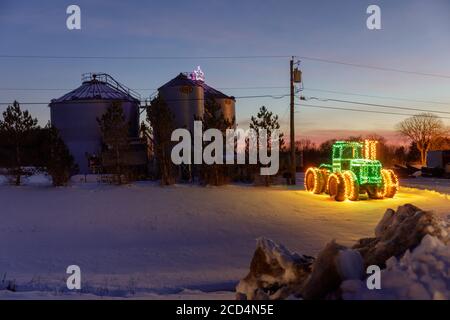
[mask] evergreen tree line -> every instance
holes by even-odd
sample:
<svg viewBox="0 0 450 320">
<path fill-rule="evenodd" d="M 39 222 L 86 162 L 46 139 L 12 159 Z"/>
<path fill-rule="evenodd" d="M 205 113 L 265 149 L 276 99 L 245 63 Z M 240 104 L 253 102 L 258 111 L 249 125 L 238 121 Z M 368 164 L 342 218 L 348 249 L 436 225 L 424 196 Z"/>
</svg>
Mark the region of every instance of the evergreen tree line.
<svg viewBox="0 0 450 320">
<path fill-rule="evenodd" d="M 0 122 L 0 171 L 3 167 L 12 184 L 20 185 L 23 177 L 31 175 L 37 171 L 45 171 L 52 177 L 53 185 L 58 186 L 66 185 L 72 175 L 77 173 L 77 167 L 57 128 L 49 124 L 42 128 L 38 125 L 38 121 L 27 111 L 22 111 L 18 102 L 14 102 L 13 105 L 7 107 Z M 226 165 L 228 164 L 173 165 L 170 152 L 176 143 L 171 141 L 171 134 L 175 128 L 173 115 L 164 100 L 158 96 L 152 100 L 147 109 L 147 121 L 141 123 L 140 138 L 147 142 L 149 159 L 152 166 L 148 171 L 151 178 L 160 180 L 162 185 L 170 185 L 181 180 L 199 183 L 203 185 L 222 185 L 231 181 L 254 182 L 259 179 L 266 185 L 273 184 L 273 177 L 259 175 L 261 164 L 249 164 L 249 144 L 247 140 L 245 150 L 246 164 Z M 120 184 L 132 180 L 130 168 L 125 159 L 125 155 L 130 149 L 130 125 L 126 120 L 120 102 L 113 102 L 102 117 L 97 120 L 103 139 L 102 155 L 107 153 L 108 165 L 101 172 L 114 174 L 114 182 Z M 377 158 L 387 167 L 417 163 L 424 163 L 424 142 L 411 140 L 409 147 L 389 145 L 384 137 L 377 135 L 368 136 L 352 136 L 345 139 L 350 141 L 377 140 Z M 303 167 L 317 166 L 330 161 L 332 146 L 336 140 L 328 140 L 318 145 L 307 139 L 296 141 L 296 151 L 302 155 Z M 204 130 L 215 128 L 220 130 L 225 138 L 226 130 L 237 127 L 234 119 L 225 119 L 220 106 L 214 99 L 208 99 L 205 103 L 205 112 L 203 118 L 194 118 L 193 120 L 202 121 Z M 266 129 L 269 136 L 275 130 L 280 130 L 279 118 L 263 105 L 256 115 L 251 117 L 250 126 L 258 136 L 261 129 Z M 427 145 L 428 149 L 434 146 L 448 148 L 450 139 L 440 130 Z M 280 134 L 280 151 L 285 152 L 283 135 Z M 427 121 L 434 120 L 430 115 L 422 115 Z M 270 139 L 266 149 L 270 150 Z"/>
<path fill-rule="evenodd" d="M 7 107 L 0 122 L 0 168 L 6 168 L 6 174 L 14 185 L 21 185 L 23 177 L 29 176 L 37 172 L 47 172 L 51 177 L 54 186 L 63 186 L 67 184 L 71 176 L 77 173 L 78 169 L 72 157 L 57 128 L 48 123 L 44 128 L 40 127 L 37 120 L 27 110 L 23 111 L 17 101 Z M 185 165 L 175 166 L 171 160 L 171 151 L 176 142 L 171 142 L 171 134 L 175 128 L 173 115 L 165 102 L 160 96 L 152 100 L 147 110 L 147 123 L 141 122 L 140 137 L 147 141 L 149 157 L 154 159 L 154 170 L 150 170 L 152 179 L 160 179 L 162 185 L 169 185 L 181 180 L 193 182 L 198 182 L 203 185 L 222 185 L 232 181 L 242 181 L 249 182 L 254 181 L 259 174 L 260 165 L 250 165 L 248 159 L 248 140 L 246 146 L 246 165 L 236 165 L 217 164 L 209 165 L 205 164 L 189 166 Z M 120 184 L 131 180 L 130 171 L 125 159 L 125 155 L 130 148 L 130 126 L 125 117 L 120 102 L 113 102 L 102 117 L 97 120 L 102 136 L 102 154 L 107 153 L 109 166 L 105 172 L 104 165 L 102 172 L 114 174 L 114 182 Z M 192 120 L 202 121 L 204 130 L 211 128 L 219 129 L 225 138 L 226 129 L 235 128 L 235 119 L 225 119 L 220 107 L 214 99 L 208 99 L 205 103 L 204 117 Z M 266 129 L 269 135 L 276 129 L 280 128 L 278 117 L 263 106 L 256 116 L 252 117 L 250 127 L 258 133 L 262 129 Z M 264 184 L 268 185 L 273 181 L 266 177 Z M 280 135 L 280 146 L 284 145 L 282 135 Z"/>
<path fill-rule="evenodd" d="M 61 186 L 67 184 L 71 175 L 75 173 L 77 170 L 72 157 L 67 147 L 61 138 L 57 129 L 49 124 L 42 128 L 38 125 L 37 119 L 32 117 L 28 111 L 22 111 L 18 102 L 14 101 L 13 105 L 7 107 L 6 111 L 3 112 L 3 117 L 0 121 L 0 167 L 6 168 L 6 174 L 14 185 L 20 185 L 24 176 L 29 176 L 39 171 L 46 171 L 52 178 L 53 186 Z"/>
<path fill-rule="evenodd" d="M 23 178 L 39 172 L 46 172 L 52 179 L 53 186 L 66 186 L 71 176 L 77 173 L 78 169 L 70 152 L 63 140 L 57 128 L 48 123 L 44 128 L 40 127 L 36 118 L 32 117 L 29 111 L 21 109 L 19 103 L 15 101 L 12 105 L 7 107 L 0 122 L 0 168 L 5 168 L 11 184 L 20 185 Z M 103 151 L 108 151 L 113 165 L 107 173 L 112 173 L 115 177 L 114 181 L 120 184 L 124 182 L 124 174 L 128 173 L 126 164 L 124 163 L 123 154 L 129 149 L 129 125 L 126 121 L 121 104 L 117 102 L 113 102 L 104 115 L 97 120 L 102 134 L 103 146 Z"/>
<path fill-rule="evenodd" d="M 222 185 L 234 181 L 253 182 L 259 174 L 260 165 L 256 164 L 249 164 L 249 143 L 247 139 L 245 154 L 246 159 L 245 164 L 215 164 L 209 165 L 204 163 L 197 165 L 185 165 L 175 166 L 171 160 L 171 150 L 177 142 L 171 142 L 171 134 L 175 128 L 174 121 L 174 117 L 163 98 L 157 96 L 151 102 L 147 110 L 148 134 L 155 160 L 155 179 L 160 179 L 162 185 L 169 185 L 173 184 L 180 179 L 192 182 L 198 181 L 202 185 Z M 225 141 L 226 129 L 236 128 L 235 119 L 226 119 L 222 113 L 220 105 L 213 99 L 207 99 L 205 102 L 205 111 L 202 118 L 195 118 L 192 120 L 202 121 L 204 131 L 212 128 L 219 129 L 222 133 L 222 137 Z M 261 129 L 266 129 L 269 136 L 276 129 L 280 129 L 278 116 L 269 111 L 265 106 L 262 106 L 256 116 L 251 117 L 250 128 L 254 130 L 258 136 Z M 271 177 L 264 177 L 264 182 L 267 186 L 272 183 Z M 283 136 L 281 133 L 280 138 L 280 148 L 283 144 Z M 235 155 L 237 151 L 237 145 L 235 142 Z M 268 138 L 268 145 L 271 141 Z M 269 144 L 267 149 L 270 150 Z"/>
</svg>

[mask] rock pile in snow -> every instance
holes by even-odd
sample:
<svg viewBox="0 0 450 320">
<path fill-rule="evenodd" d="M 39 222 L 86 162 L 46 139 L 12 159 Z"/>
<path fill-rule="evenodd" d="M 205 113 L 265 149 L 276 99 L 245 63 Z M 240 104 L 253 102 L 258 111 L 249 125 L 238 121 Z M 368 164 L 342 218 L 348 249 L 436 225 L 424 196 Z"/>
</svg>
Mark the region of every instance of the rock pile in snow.
<svg viewBox="0 0 450 320">
<path fill-rule="evenodd" d="M 300 286 L 311 271 L 311 266 L 314 258 L 308 256 L 292 253 L 283 246 L 279 245 L 268 239 L 264 238 L 257 239 L 257 248 L 252 259 L 249 273 L 238 285 L 236 291 L 237 293 L 236 298 L 242 300 L 256 300 L 279 299 L 284 299 L 298 291 Z"/>
<path fill-rule="evenodd" d="M 360 239 L 353 248 L 359 251 L 363 257 L 366 266 L 371 265 L 377 265 L 384 268 L 386 260 L 393 256 L 399 256 L 409 249 L 416 247 L 425 235 L 430 235 L 437 238 L 447 244 L 449 241 L 449 234 L 446 222 L 441 219 L 431 211 L 424 211 L 410 204 L 403 205 L 405 206 L 400 206 L 396 212 L 392 209 L 388 209 L 375 229 L 375 238 L 368 238 Z"/>
<path fill-rule="evenodd" d="M 259 239 L 251 265 L 250 272 L 237 286 L 236 293 L 238 299 L 284 299 L 291 296 L 306 299 L 436 299 L 450 299 L 450 232 L 448 223 L 440 218 L 432 212 L 424 211 L 412 205 L 408 204 L 400 207 L 395 211 L 389 208 L 375 229 L 375 237 L 361 239 L 350 249 L 333 242 L 328 243 L 315 259 L 294 253 L 268 239 Z M 381 273 L 381 290 L 368 290 L 366 283 L 366 268 L 370 265 L 376 265 L 383 269 Z"/>
<path fill-rule="evenodd" d="M 339 287 L 342 281 L 352 279 L 361 279 L 363 275 L 363 260 L 358 251 L 347 248 L 338 244 L 334 240 L 326 245 L 324 249 L 320 252 L 313 265 L 312 271 L 300 288 L 296 295 L 305 299 L 312 299 L 333 298 L 334 293 Z"/>
</svg>

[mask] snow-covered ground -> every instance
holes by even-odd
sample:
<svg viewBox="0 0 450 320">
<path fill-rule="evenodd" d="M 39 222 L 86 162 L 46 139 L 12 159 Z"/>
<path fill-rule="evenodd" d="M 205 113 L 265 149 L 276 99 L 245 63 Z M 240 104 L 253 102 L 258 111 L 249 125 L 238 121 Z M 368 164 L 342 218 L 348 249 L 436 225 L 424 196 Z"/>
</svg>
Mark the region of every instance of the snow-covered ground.
<svg viewBox="0 0 450 320">
<path fill-rule="evenodd" d="M 82 273 L 82 298 L 149 298 L 194 299 L 203 298 L 216 299 L 233 298 L 235 284 L 247 274 L 257 237 L 268 237 L 299 253 L 315 256 L 332 238 L 345 245 L 351 245 L 359 238 L 372 236 L 374 228 L 386 210 L 407 203 L 445 215 L 449 214 L 450 198 L 448 194 L 403 187 L 394 199 L 336 203 L 325 196 L 306 193 L 301 185 L 294 187 L 279 186 L 270 188 L 235 185 L 220 187 L 206 187 L 179 185 L 164 188 L 155 183 L 139 182 L 124 186 L 103 185 L 94 183 L 73 183 L 70 187 L 52 188 L 43 177 L 32 177 L 21 187 L 0 184 L 0 287 L 9 281 L 15 283 L 18 292 L 0 291 L 0 299 L 31 298 L 80 298 L 79 293 L 68 293 L 65 284 L 67 266 L 73 264 L 79 265 Z"/>
<path fill-rule="evenodd" d="M 416 177 L 418 178 L 412 178 L 402 179 L 400 183 L 403 186 L 405 186 L 425 190 L 432 190 L 437 191 L 443 193 L 450 194 L 450 179 L 434 178 Z"/>
</svg>

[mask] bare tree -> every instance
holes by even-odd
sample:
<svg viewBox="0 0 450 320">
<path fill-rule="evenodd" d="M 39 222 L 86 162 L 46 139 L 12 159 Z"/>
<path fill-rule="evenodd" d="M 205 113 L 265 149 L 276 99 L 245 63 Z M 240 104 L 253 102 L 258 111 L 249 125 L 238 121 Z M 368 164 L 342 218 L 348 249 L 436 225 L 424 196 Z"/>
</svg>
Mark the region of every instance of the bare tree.
<svg viewBox="0 0 450 320">
<path fill-rule="evenodd" d="M 317 149 L 317 148 L 316 144 L 309 139 L 299 139 L 301 140 L 296 140 L 295 143 L 296 151 L 297 151 L 304 152 L 302 151 Z"/>
<path fill-rule="evenodd" d="M 447 135 L 447 131 L 441 119 L 430 113 L 422 113 L 411 117 L 404 120 L 398 124 L 397 129 L 400 134 L 408 138 L 415 143 L 420 153 L 422 166 L 426 166 L 427 152 L 443 137 Z"/>
</svg>

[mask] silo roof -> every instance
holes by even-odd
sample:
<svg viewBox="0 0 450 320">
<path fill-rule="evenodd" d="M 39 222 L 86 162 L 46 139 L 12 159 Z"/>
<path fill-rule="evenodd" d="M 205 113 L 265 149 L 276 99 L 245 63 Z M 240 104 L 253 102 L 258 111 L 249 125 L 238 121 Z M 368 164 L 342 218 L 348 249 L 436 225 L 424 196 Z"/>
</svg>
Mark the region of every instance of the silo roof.
<svg viewBox="0 0 450 320">
<path fill-rule="evenodd" d="M 180 73 L 180 74 L 171 80 L 169 81 L 159 88 L 157 90 L 168 87 L 185 86 L 200 86 L 200 84 L 196 81 L 191 79 L 186 75 L 182 73 Z"/>
<path fill-rule="evenodd" d="M 209 86 L 202 82 L 199 84 L 203 87 L 204 91 L 206 97 L 218 98 L 225 99 L 231 99 L 235 100 L 235 98 L 231 96 L 229 96 Z"/>
<path fill-rule="evenodd" d="M 228 99 L 234 99 L 234 97 L 225 94 L 209 86 L 202 81 L 190 79 L 186 74 L 180 73 L 179 75 L 162 86 L 158 90 L 168 87 L 185 86 L 195 86 L 204 88 L 205 97 L 219 98 Z"/>
<path fill-rule="evenodd" d="M 53 99 L 50 103 L 71 102 L 81 100 L 114 100 L 129 101 L 138 102 L 138 100 L 126 92 L 114 87 L 108 83 L 94 79 L 94 80 L 87 81 L 83 82 L 81 86 L 74 90 L 64 95 L 57 99 Z"/>
</svg>

